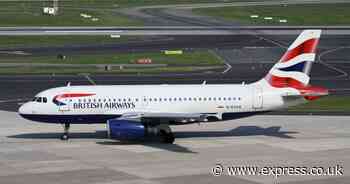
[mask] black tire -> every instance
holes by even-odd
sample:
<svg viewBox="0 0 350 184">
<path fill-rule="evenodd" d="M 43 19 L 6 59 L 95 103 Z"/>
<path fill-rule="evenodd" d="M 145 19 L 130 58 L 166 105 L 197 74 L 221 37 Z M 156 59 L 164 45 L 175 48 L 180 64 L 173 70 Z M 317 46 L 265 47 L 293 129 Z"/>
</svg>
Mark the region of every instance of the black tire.
<svg viewBox="0 0 350 184">
<path fill-rule="evenodd" d="M 165 143 L 172 144 L 173 144 L 175 140 L 175 138 L 173 134 L 171 132 L 169 135 L 168 133 L 167 142 Z"/>
<path fill-rule="evenodd" d="M 166 131 L 162 130 L 160 131 L 161 141 L 162 143 L 171 144 L 173 144 L 175 140 L 175 138 L 173 134 L 174 133 L 169 132 L 171 133 L 167 133 Z"/>
<path fill-rule="evenodd" d="M 60 139 L 65 141 L 69 139 L 69 136 L 66 134 L 64 134 L 60 137 L 62 138 Z"/>
</svg>

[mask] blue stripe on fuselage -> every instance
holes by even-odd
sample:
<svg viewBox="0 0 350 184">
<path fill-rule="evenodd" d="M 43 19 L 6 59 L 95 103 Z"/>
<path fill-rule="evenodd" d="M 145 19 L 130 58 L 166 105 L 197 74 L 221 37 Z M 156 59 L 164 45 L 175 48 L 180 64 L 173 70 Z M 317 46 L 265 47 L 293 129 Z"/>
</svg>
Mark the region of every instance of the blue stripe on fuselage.
<svg viewBox="0 0 350 184">
<path fill-rule="evenodd" d="M 107 121 L 108 120 L 117 118 L 121 116 L 122 115 L 52 115 L 24 114 L 19 114 L 24 118 L 33 121 L 48 123 L 55 123 L 62 124 L 60 123 L 80 124 L 93 124 L 106 123 Z"/>
</svg>

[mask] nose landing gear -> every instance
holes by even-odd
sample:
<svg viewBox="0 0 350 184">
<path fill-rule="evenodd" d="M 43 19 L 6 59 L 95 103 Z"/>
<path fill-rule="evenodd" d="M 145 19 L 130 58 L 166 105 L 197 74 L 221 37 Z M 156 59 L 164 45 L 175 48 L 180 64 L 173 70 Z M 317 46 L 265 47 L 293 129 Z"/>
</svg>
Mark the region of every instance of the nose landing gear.
<svg viewBox="0 0 350 184">
<path fill-rule="evenodd" d="M 61 140 L 65 140 L 65 141 L 69 139 L 69 134 L 70 124 L 69 123 L 65 123 L 64 125 L 63 123 L 64 128 L 64 132 L 61 137 Z"/>
</svg>

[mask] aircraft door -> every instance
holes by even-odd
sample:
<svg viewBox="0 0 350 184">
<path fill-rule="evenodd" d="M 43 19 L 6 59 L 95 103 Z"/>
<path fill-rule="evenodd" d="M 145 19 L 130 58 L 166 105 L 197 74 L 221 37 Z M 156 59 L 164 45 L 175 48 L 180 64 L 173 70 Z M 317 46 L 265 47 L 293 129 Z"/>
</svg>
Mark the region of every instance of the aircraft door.
<svg viewBox="0 0 350 184">
<path fill-rule="evenodd" d="M 255 86 L 257 87 L 253 87 L 253 100 L 252 104 L 254 105 L 252 105 L 253 109 L 262 109 L 263 107 L 263 89 L 261 87 Z"/>
</svg>

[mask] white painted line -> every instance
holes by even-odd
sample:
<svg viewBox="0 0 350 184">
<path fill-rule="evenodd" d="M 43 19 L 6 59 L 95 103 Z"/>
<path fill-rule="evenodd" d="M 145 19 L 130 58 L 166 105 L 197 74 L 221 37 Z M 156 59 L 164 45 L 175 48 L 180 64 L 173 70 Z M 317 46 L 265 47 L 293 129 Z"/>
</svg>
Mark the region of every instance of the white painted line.
<svg viewBox="0 0 350 184">
<path fill-rule="evenodd" d="M 223 74 L 227 73 L 230 69 L 231 70 L 232 67 L 229 63 L 225 62 L 225 65 L 228 67 L 225 69 L 226 70 L 222 72 Z"/>
<path fill-rule="evenodd" d="M 0 54 L 6 54 L 21 55 L 32 55 L 29 53 L 27 53 L 23 51 L 0 51 Z"/>
<path fill-rule="evenodd" d="M 120 35 L 115 35 L 113 34 L 109 36 L 112 38 L 120 38 L 122 36 Z"/>
<path fill-rule="evenodd" d="M 319 54 L 318 58 L 318 62 L 322 64 L 330 69 L 331 69 L 340 73 L 342 74 L 339 75 L 331 78 L 344 78 L 342 77 L 348 78 L 349 74 L 347 72 L 332 65 L 323 61 L 322 58 L 323 56 L 333 52 L 335 52 L 342 49 L 346 48 L 348 47 L 339 47 L 334 49 L 333 49 L 325 51 L 325 52 Z"/>
<path fill-rule="evenodd" d="M 9 100 L 0 100 L 0 103 L 4 103 L 13 102 L 25 101 L 29 99 L 11 99 Z"/>
<path fill-rule="evenodd" d="M 279 22 L 282 23 L 286 23 L 289 22 L 285 19 L 280 19 Z"/>
<path fill-rule="evenodd" d="M 124 31 L 118 31 L 108 30 L 110 31 L 104 30 L 71 30 L 69 31 L 65 30 L 55 31 L 47 30 L 43 32 L 48 33 L 120 33 Z"/>
<path fill-rule="evenodd" d="M 92 85 L 96 85 L 95 81 L 90 78 L 89 75 L 84 75 L 84 76 Z"/>
</svg>

